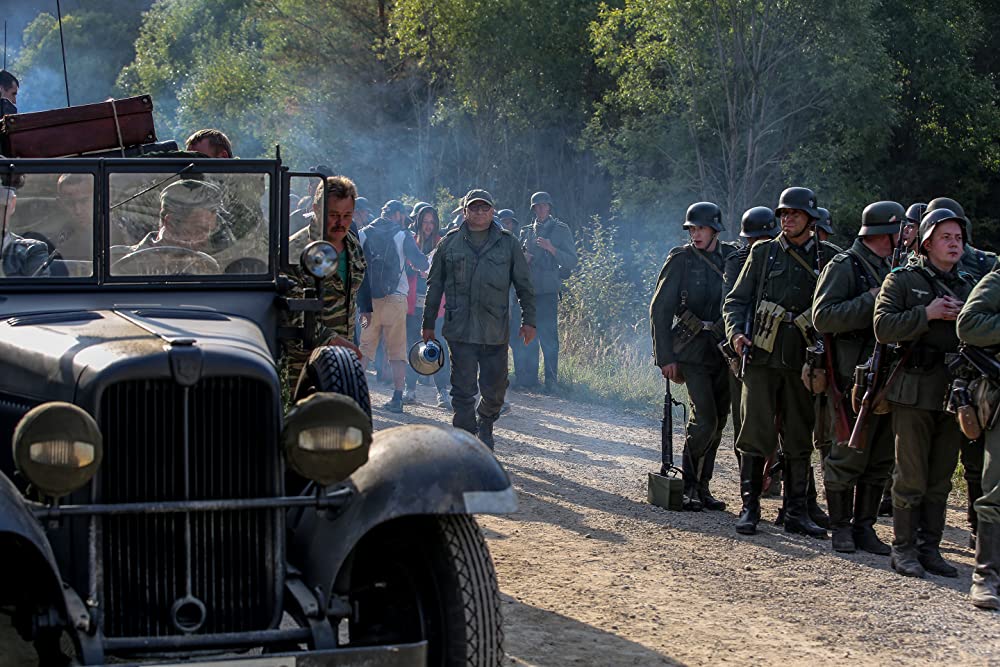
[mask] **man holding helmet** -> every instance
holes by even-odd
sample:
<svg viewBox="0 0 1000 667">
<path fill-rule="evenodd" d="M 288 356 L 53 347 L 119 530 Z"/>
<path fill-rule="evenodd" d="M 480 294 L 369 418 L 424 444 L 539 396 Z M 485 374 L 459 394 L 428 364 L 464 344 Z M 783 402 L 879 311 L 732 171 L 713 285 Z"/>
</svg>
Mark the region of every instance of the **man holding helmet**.
<svg viewBox="0 0 1000 667">
<path fill-rule="evenodd" d="M 671 250 L 660 273 L 650 306 L 650 319 L 655 363 L 667 381 L 687 384 L 690 406 L 682 465 L 684 483 L 683 508 L 696 511 L 703 509 L 725 510 L 725 503 L 714 498 L 709 490 L 715 459 L 730 406 L 729 388 L 726 362 L 716 346 L 725 339 L 720 310 L 725 295 L 724 270 L 725 260 L 736 251 L 735 245 L 719 242 L 718 235 L 723 229 L 720 207 L 711 202 L 698 202 L 688 207 L 683 227 L 689 233 L 691 242 Z M 669 461 L 663 460 L 661 474 L 666 474 Z"/>
<path fill-rule="evenodd" d="M 890 269 L 890 261 L 905 213 L 901 205 L 891 201 L 880 201 L 867 205 L 862 214 L 862 225 L 854 242 L 848 250 L 837 255 L 825 267 L 818 280 L 813 303 L 813 321 L 818 332 L 833 335 L 836 383 L 845 396 L 842 408 L 852 420 L 856 418 L 847 399 L 857 366 L 865 363 L 871 356 L 876 344 L 872 324 L 875 302 L 883 282 Z M 832 535 L 832 548 L 837 552 L 852 553 L 858 549 L 881 555 L 889 555 L 890 548 L 879 540 L 873 528 L 883 489 L 893 464 L 894 441 L 890 415 L 873 415 L 867 429 L 865 447 L 861 452 L 850 448 L 846 442 L 835 442 L 824 462 L 825 483 Z"/>
<path fill-rule="evenodd" d="M 743 423 L 736 443 L 741 455 L 741 493 L 743 505 L 736 529 L 740 534 L 754 534 L 760 518 L 760 500 L 766 459 L 776 448 L 778 436 L 774 415 L 781 417 L 785 463 L 784 473 L 785 531 L 824 538 L 827 532 L 808 515 L 807 496 L 811 471 L 812 435 L 815 419 L 813 396 L 802 382 L 802 370 L 806 360 L 806 348 L 810 345 L 812 296 L 821 261 L 832 257 L 835 248 L 814 238 L 812 226 L 820 217 L 815 194 L 807 188 L 794 187 L 784 190 L 775 209 L 780 218 L 781 233 L 775 240 L 755 245 L 733 289 L 726 299 L 723 310 L 727 337 L 738 355 L 749 349 L 750 357 L 743 380 Z M 750 335 L 746 335 L 748 319 L 752 324 Z"/>
<path fill-rule="evenodd" d="M 904 576 L 923 577 L 926 572 L 956 578 L 957 570 L 942 558 L 939 549 L 945 523 L 946 504 L 959 451 L 964 437 L 954 417 L 943 409 L 952 380 L 944 357 L 957 351 L 958 343 L 955 321 L 972 286 L 957 270 L 965 245 L 965 218 L 946 208 L 926 213 L 920 225 L 916 257 L 907 265 L 889 274 L 877 298 L 874 313 L 874 330 L 879 343 L 906 343 L 906 350 L 889 375 L 886 399 L 892 407 L 892 424 L 895 435 L 895 468 L 892 493 L 894 533 L 890 566 Z"/>
</svg>

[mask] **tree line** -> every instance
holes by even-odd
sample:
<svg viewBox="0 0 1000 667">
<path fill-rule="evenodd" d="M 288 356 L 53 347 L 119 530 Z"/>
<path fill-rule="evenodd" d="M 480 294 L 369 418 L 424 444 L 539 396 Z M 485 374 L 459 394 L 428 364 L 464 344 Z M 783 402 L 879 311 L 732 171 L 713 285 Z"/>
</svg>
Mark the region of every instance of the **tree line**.
<svg viewBox="0 0 1000 667">
<path fill-rule="evenodd" d="M 302 0 L 112 0 L 102 3 L 66 1 L 62 5 L 73 104 L 126 95 L 152 94 L 160 137 L 182 139 L 200 127 L 220 127 L 232 137 L 242 157 L 268 156 L 279 143 L 286 160 L 298 168 L 323 163 L 353 177 L 374 202 L 401 195 L 447 205 L 474 185 L 489 188 L 500 205 L 528 217 L 527 196 L 546 189 L 556 198 L 556 213 L 583 235 L 593 215 L 612 221 L 623 241 L 671 244 L 681 238 L 680 225 L 687 204 L 705 198 L 721 205 L 731 235 L 746 207 L 773 204 L 783 186 L 810 186 L 833 215 L 842 239 L 854 234 L 864 205 L 885 197 L 907 204 L 947 194 L 962 202 L 973 221 L 976 245 L 1000 247 L 998 59 L 990 39 L 1000 26 L 1000 6 L 986 0 L 610 0 L 338 0 L 319 3 Z M 32 4 L 33 12 L 8 65 L 22 80 L 22 111 L 64 104 L 58 28 L 52 10 Z"/>
</svg>

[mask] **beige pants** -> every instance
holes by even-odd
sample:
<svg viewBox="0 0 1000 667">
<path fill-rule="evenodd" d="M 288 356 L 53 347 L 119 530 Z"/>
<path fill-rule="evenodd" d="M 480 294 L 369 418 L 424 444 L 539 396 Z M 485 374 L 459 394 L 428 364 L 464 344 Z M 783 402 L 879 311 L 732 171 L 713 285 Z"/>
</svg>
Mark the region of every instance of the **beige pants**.
<svg viewBox="0 0 1000 667">
<path fill-rule="evenodd" d="M 374 358 L 381 334 L 385 337 L 386 352 L 389 361 L 405 361 L 407 352 L 406 320 L 407 312 L 407 300 L 405 296 L 399 295 L 391 295 L 386 297 L 373 300 L 373 311 L 369 327 L 362 329 L 360 347 L 364 359 L 369 360 Z"/>
</svg>

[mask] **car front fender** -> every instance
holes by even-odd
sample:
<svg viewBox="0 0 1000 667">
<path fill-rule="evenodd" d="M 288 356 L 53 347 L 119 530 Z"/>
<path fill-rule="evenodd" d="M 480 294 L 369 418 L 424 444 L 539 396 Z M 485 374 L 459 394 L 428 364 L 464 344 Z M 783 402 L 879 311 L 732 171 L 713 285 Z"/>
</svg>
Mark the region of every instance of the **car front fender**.
<svg viewBox="0 0 1000 667">
<path fill-rule="evenodd" d="M 21 493 L 6 475 L 0 473 L 0 553 L 3 566 L 0 570 L 0 602 L 7 604 L 18 601 L 19 596 L 30 595 L 30 601 L 42 606 L 53 605 L 61 611 L 65 611 L 62 582 L 51 546 L 40 524 L 25 504 Z"/>
<path fill-rule="evenodd" d="M 378 525 L 403 516 L 462 514 L 502 514 L 517 511 L 517 497 L 507 474 L 487 447 L 466 431 L 438 426 L 416 425 L 393 428 L 379 432 L 373 440 L 368 461 L 351 476 L 349 483 L 357 492 L 342 510 L 335 514 L 310 509 L 304 512 L 295 525 L 290 554 L 293 564 L 299 567 L 311 590 L 317 587 L 329 593 L 342 566 L 363 536 Z"/>
</svg>

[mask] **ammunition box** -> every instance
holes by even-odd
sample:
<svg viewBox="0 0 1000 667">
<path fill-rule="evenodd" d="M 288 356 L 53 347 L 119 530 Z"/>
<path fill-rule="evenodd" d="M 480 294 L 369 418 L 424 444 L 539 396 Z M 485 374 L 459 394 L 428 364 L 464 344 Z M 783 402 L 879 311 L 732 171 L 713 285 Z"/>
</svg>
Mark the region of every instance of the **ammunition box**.
<svg viewBox="0 0 1000 667">
<path fill-rule="evenodd" d="M 648 502 L 661 508 L 673 511 L 680 511 L 682 507 L 683 481 L 680 476 L 672 475 L 666 476 L 651 472 L 648 475 Z"/>
</svg>

